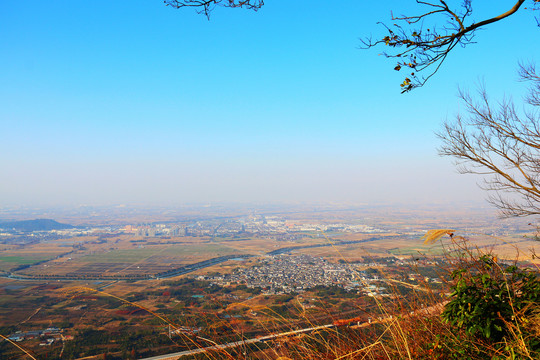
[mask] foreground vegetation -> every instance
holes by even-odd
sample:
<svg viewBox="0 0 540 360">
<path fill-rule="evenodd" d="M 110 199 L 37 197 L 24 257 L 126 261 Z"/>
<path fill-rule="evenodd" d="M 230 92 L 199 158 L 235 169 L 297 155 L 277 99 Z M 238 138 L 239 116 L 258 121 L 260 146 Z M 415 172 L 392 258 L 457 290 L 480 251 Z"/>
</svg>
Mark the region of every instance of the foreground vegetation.
<svg viewBox="0 0 540 360">
<path fill-rule="evenodd" d="M 377 303 L 387 317 L 369 326 L 355 326 L 345 332 L 334 331 L 323 334 L 314 334 L 290 344 L 280 355 L 285 359 L 497 359 L 540 359 L 540 280 L 538 268 L 529 264 L 499 260 L 495 254 L 471 247 L 464 238 L 454 237 L 446 250 L 447 266 L 440 269 L 447 274 L 445 285 L 449 292 L 444 300 L 432 293 L 406 299 L 398 295 L 392 302 Z"/>
<path fill-rule="evenodd" d="M 234 358 L 249 359 L 257 358 L 274 359 L 469 359 L 540 359 L 540 280 L 538 268 L 530 264 L 499 260 L 495 254 L 470 246 L 464 238 L 454 237 L 446 249 L 446 265 L 439 270 L 445 273 L 445 287 L 448 293 L 441 297 L 437 291 L 418 292 L 412 297 L 401 296 L 398 287 L 394 288 L 396 296 L 390 301 L 377 300 L 377 320 L 367 323 L 308 334 L 276 341 L 270 349 L 239 349 L 199 355 L 195 358 L 230 359 Z"/>
<path fill-rule="evenodd" d="M 470 246 L 466 239 L 454 235 L 450 241 L 445 241 L 444 261 L 430 261 L 420 257 L 408 269 L 385 266 L 369 270 L 380 275 L 379 287 L 387 287 L 387 292 L 360 293 L 347 291 L 342 288 L 318 286 L 302 294 L 266 295 L 264 289 L 238 284 L 223 286 L 188 278 L 164 282 L 159 286 L 126 293 L 120 297 L 88 288 L 41 285 L 43 296 L 31 297 L 33 290 L 15 289 L 5 291 L 0 307 L 11 312 L 13 325 L 19 322 L 25 326 L 2 326 L 1 334 L 13 334 L 16 330 L 45 328 L 49 324 L 62 328 L 64 338 L 73 337 L 68 341 L 58 341 L 47 347 L 38 346 L 40 339 L 20 342 L 36 359 L 49 358 L 74 359 L 91 356 L 96 359 L 139 359 L 159 354 L 209 347 L 213 345 L 258 338 L 328 324 L 332 326 L 305 332 L 277 336 L 218 350 L 214 349 L 184 357 L 196 359 L 491 359 L 539 359 L 540 354 L 540 282 L 538 269 L 526 262 L 499 260 L 495 254 Z M 2 340 L 0 347 L 2 358 L 19 359 L 23 353 L 12 344 Z M 22 301 L 19 295 L 24 291 L 29 292 Z M 442 282 L 432 282 L 436 274 Z M 36 308 L 35 313 L 28 318 L 31 308 Z M 435 237 L 448 232 L 440 230 Z"/>
</svg>

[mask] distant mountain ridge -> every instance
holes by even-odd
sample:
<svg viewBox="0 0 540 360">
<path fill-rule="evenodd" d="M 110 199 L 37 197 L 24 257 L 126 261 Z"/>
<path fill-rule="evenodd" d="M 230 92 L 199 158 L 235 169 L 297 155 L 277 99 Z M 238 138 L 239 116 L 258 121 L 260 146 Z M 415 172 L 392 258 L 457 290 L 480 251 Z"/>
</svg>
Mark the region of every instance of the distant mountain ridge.
<svg viewBox="0 0 540 360">
<path fill-rule="evenodd" d="M 56 230 L 71 229 L 76 227 L 69 224 L 63 224 L 51 219 L 35 219 L 33 220 L 28 220 L 16 221 L 4 222 L 0 221 L 0 229 L 10 230 L 14 230 L 27 232 L 38 231 L 45 231 Z"/>
</svg>

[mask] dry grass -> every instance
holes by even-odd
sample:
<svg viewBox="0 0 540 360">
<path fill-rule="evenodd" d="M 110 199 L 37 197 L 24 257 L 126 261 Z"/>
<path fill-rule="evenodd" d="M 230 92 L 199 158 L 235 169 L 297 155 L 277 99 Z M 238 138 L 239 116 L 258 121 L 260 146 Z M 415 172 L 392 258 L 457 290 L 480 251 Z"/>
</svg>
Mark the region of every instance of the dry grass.
<svg viewBox="0 0 540 360">
<path fill-rule="evenodd" d="M 540 308 L 534 312 L 534 316 L 525 317 L 516 312 L 515 321 L 508 325 L 511 335 L 504 339 L 505 344 L 491 342 L 485 339 L 468 336 L 463 329 L 451 327 L 439 316 L 446 301 L 438 293 L 429 289 L 429 285 L 425 284 L 428 289 L 422 293 L 418 292 L 414 297 L 405 299 L 396 289 L 391 301 L 382 301 L 377 298 L 377 320 L 351 327 L 331 328 L 309 333 L 275 339 L 268 349 L 253 347 L 242 350 L 226 350 L 208 355 L 213 359 L 314 359 L 370 359 L 374 360 L 389 359 L 452 359 L 456 358 L 475 359 L 485 358 L 512 359 L 534 359 L 534 355 L 529 348 L 530 337 L 540 337 Z M 471 247 L 463 237 L 454 237 L 446 246 L 447 267 L 441 270 L 448 274 L 458 268 L 474 269 L 480 256 L 491 252 L 484 247 Z M 453 234 L 454 230 L 444 229 L 431 232 L 425 238 L 429 244 L 446 235 Z M 269 332 L 274 332 L 279 328 L 287 327 L 288 320 L 275 316 L 272 325 L 264 324 Z M 520 251 L 514 246 L 517 258 L 521 258 Z M 447 283 L 447 290 L 452 283 Z"/>
<path fill-rule="evenodd" d="M 372 312 L 372 321 L 353 326 L 330 327 L 304 333 L 294 333 L 297 327 L 316 327 L 321 324 L 298 302 L 299 320 L 293 321 L 289 318 L 281 316 L 256 297 L 248 301 L 229 305 L 225 311 L 232 314 L 239 308 L 247 308 L 267 315 L 252 319 L 268 334 L 283 334 L 267 341 L 228 347 L 206 349 L 190 358 L 243 360 L 252 359 L 277 359 L 336 360 L 369 359 L 373 360 L 392 359 L 451 359 L 460 357 L 472 359 L 492 357 L 534 359 L 528 344 L 531 337 L 540 337 L 540 308 L 533 311 L 535 315 L 524 317 L 520 312 L 515 312 L 515 321 L 508 324 L 511 334 L 505 341 L 507 345 L 502 347 L 484 340 L 467 336 L 463 330 L 450 327 L 440 316 L 443 304 L 448 300 L 426 284 L 421 284 L 423 291 L 413 291 L 411 296 L 405 297 L 395 285 L 392 289 L 393 296 L 385 299 L 374 296 L 375 306 Z M 208 329 L 213 329 L 214 336 L 201 337 L 193 334 L 180 334 L 171 338 L 179 345 L 202 349 L 216 345 L 215 339 L 226 337 L 236 342 L 252 338 L 241 321 L 217 319 L 211 317 L 207 319 Z M 465 238 L 454 236 L 450 242 L 445 241 L 446 267 L 441 269 L 442 276 L 458 268 L 474 268 L 476 260 L 483 254 L 490 253 L 491 248 L 482 246 L 473 247 Z M 118 283 L 100 294 L 143 308 L 174 329 L 179 328 L 178 324 L 156 313 L 148 306 L 127 301 L 122 297 L 133 289 L 122 283 Z M 455 231 L 446 228 L 426 234 L 425 242 L 432 243 Z M 331 247 L 337 259 L 350 260 L 351 255 L 345 252 L 346 246 Z M 517 252 L 516 259 L 525 258 L 516 246 L 503 239 L 501 243 Z M 335 309 L 328 305 L 327 319 L 339 320 Z M 369 258 L 370 254 L 364 252 L 361 258 Z M 448 292 L 451 283 L 445 283 Z M 353 258 L 361 255 L 354 252 Z M 458 355 L 463 349 L 464 355 Z M 455 254 L 466 254 L 460 257 Z M 96 290 L 84 289 L 91 292 Z"/>
</svg>

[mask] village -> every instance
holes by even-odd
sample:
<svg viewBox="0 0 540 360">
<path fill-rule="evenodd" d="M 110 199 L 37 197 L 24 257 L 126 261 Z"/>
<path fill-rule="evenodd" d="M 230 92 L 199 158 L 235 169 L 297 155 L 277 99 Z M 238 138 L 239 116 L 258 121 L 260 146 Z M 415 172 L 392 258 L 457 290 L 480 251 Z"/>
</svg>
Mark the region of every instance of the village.
<svg viewBox="0 0 540 360">
<path fill-rule="evenodd" d="M 365 263 L 332 263 L 321 257 L 315 257 L 303 254 L 297 255 L 281 255 L 270 255 L 261 260 L 258 265 L 247 268 L 237 268 L 230 274 L 210 275 L 206 276 L 202 275 L 198 276 L 197 280 L 207 280 L 218 285 L 224 286 L 232 284 L 245 284 L 252 289 L 258 287 L 264 289 L 266 294 L 286 294 L 303 292 L 316 286 L 339 286 L 348 291 L 361 292 L 366 286 L 373 294 L 385 294 L 385 289 L 371 284 L 378 280 L 378 276 L 372 273 L 358 270 L 359 265 L 365 267 Z"/>
</svg>

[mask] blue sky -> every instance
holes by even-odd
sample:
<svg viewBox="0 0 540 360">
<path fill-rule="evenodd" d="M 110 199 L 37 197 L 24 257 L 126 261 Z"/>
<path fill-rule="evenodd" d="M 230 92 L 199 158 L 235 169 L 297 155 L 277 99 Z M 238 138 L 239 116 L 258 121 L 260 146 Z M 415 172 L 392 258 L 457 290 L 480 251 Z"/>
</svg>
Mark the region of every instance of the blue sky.
<svg viewBox="0 0 540 360">
<path fill-rule="evenodd" d="M 218 8 L 209 20 L 190 9 L 176 10 L 164 6 L 161 1 L 95 1 L 87 2 L 57 1 L 5 1 L 0 4 L 0 168 L 0 198 L 5 205 L 150 204 L 174 205 L 189 202 L 237 201 L 242 202 L 436 202 L 481 200 L 485 195 L 476 188 L 477 178 L 457 175 L 451 161 L 436 156 L 437 139 L 434 134 L 444 119 L 456 115 L 460 106 L 456 98 L 457 86 L 472 88 L 482 79 L 495 97 L 512 94 L 518 100 L 523 89 L 516 81 L 516 62 L 538 60 L 537 29 L 532 14 L 525 10 L 478 33 L 477 44 L 455 51 L 427 86 L 402 96 L 398 88 L 403 75 L 392 70 L 395 64 L 379 55 L 384 49 L 359 50 L 361 36 L 384 34 L 377 21 L 388 21 L 393 14 L 416 12 L 414 1 L 371 2 L 345 1 L 334 7 L 323 1 L 270 1 L 258 12 Z M 494 5 L 475 8 L 474 18 L 479 20 L 507 10 L 507 4 Z"/>
</svg>

